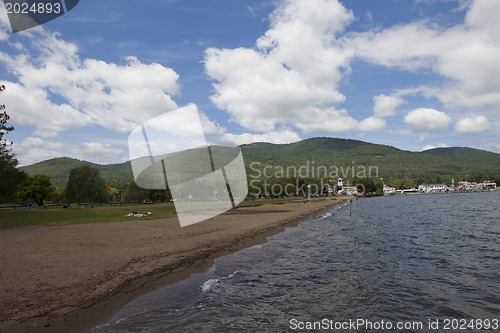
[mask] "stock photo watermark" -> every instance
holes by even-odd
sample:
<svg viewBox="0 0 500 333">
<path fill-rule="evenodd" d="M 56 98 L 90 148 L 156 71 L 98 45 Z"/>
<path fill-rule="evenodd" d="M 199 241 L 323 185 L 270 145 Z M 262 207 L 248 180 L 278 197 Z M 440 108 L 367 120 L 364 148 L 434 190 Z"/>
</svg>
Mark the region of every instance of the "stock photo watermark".
<svg viewBox="0 0 500 333">
<path fill-rule="evenodd" d="M 147 189 L 170 190 L 180 224 L 185 226 L 200 222 L 221 214 L 235 206 L 245 199 L 248 192 L 246 172 L 242 154 L 239 147 L 229 144 L 211 144 L 207 143 L 197 107 L 191 104 L 185 107 L 170 111 L 147 121 L 132 131 L 128 137 L 129 153 L 135 181 L 138 186 Z"/>
<path fill-rule="evenodd" d="M 378 166 L 357 165 L 353 162 L 347 166 L 324 165 L 308 160 L 300 166 L 270 166 L 257 162 L 250 163 L 248 177 L 240 147 L 230 144 L 219 144 L 207 143 L 198 109 L 192 104 L 185 107 L 170 111 L 147 121 L 133 130 L 128 137 L 129 154 L 135 182 L 139 187 L 155 190 L 169 190 L 172 197 L 180 224 L 185 226 L 200 222 L 221 214 L 233 208 L 245 199 L 250 192 L 252 197 L 287 197 L 298 196 L 311 197 L 349 194 L 354 195 L 361 195 L 372 190 L 364 183 L 355 181 L 362 179 L 378 178 Z M 348 181 L 344 182 L 344 178 L 350 178 L 353 184 Z"/>
<path fill-rule="evenodd" d="M 357 331 L 361 330 L 376 331 L 400 331 L 404 330 L 417 331 L 438 331 L 442 330 L 446 331 L 487 330 L 498 330 L 500 327 L 500 323 L 499 319 L 482 319 L 478 318 L 468 319 L 446 318 L 442 319 L 434 318 L 423 321 L 403 321 L 375 320 L 371 320 L 364 318 L 351 319 L 339 321 L 326 318 L 316 321 L 302 321 L 295 318 L 289 319 L 289 328 L 294 331 Z"/>
<path fill-rule="evenodd" d="M 4 0 L 5 7 L 13 33 L 23 31 L 43 24 L 53 20 L 65 14 L 74 8 L 78 4 L 79 0 Z"/>
<path fill-rule="evenodd" d="M 315 197 L 320 196 L 327 196 L 345 194 L 362 195 L 372 190 L 370 183 L 362 182 L 357 182 L 357 180 L 364 179 L 378 179 L 379 171 L 377 166 L 356 165 L 352 160 L 351 165 L 343 166 L 331 165 L 327 166 L 308 160 L 301 165 L 297 166 L 293 165 L 289 166 L 274 166 L 264 165 L 259 162 L 253 162 L 249 164 L 250 173 L 249 176 L 249 189 L 253 196 L 260 197 L 270 196 L 274 197 L 311 196 Z M 352 181 L 343 180 L 350 178 Z"/>
</svg>

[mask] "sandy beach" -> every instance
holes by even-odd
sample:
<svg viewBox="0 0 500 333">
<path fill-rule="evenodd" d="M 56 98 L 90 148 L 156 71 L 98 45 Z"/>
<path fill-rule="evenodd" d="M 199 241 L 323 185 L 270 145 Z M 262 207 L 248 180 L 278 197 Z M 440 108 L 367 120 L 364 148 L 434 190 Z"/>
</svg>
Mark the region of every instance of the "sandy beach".
<svg viewBox="0 0 500 333">
<path fill-rule="evenodd" d="M 305 204 L 301 202 L 237 208 L 204 222 L 181 228 L 176 218 L 109 223 L 56 226 L 30 227 L 0 231 L 0 295 L 0 332 L 73 332 L 90 328 L 112 315 L 114 311 L 136 297 L 157 287 L 186 277 L 193 272 L 207 269 L 216 257 L 264 241 L 266 236 L 277 233 L 285 226 L 298 222 L 346 199 L 318 201 Z"/>
</svg>

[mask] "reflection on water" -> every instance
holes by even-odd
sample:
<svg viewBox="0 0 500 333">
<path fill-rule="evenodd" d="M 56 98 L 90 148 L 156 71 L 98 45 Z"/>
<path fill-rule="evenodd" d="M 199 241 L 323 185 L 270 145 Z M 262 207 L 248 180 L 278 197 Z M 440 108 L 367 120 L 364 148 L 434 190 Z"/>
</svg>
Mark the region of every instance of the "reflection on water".
<svg viewBox="0 0 500 333">
<path fill-rule="evenodd" d="M 426 325 L 431 320 L 448 318 L 467 319 L 500 319 L 500 192 L 483 193 L 395 196 L 356 200 L 353 204 L 351 217 L 347 208 L 334 207 L 322 217 L 307 221 L 278 235 L 269 238 L 269 242 L 218 259 L 208 272 L 195 275 L 179 283 L 163 287 L 134 301 L 118 312 L 111 322 L 95 328 L 93 332 L 230 332 L 242 331 L 276 332 L 289 331 L 291 318 L 300 321 L 320 321 L 325 318 L 339 322 L 363 318 L 372 321 L 420 321 Z"/>
</svg>

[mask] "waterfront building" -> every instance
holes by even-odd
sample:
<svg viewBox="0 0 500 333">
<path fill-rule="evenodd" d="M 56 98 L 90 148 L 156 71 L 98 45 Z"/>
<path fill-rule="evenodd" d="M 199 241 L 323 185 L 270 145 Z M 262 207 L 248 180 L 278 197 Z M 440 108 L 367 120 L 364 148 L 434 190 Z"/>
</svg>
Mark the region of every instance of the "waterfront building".
<svg viewBox="0 0 500 333">
<path fill-rule="evenodd" d="M 459 183 L 458 190 L 463 191 L 479 191 L 483 189 L 483 184 L 477 184 L 476 182 L 462 181 Z"/>
<path fill-rule="evenodd" d="M 419 193 L 419 190 L 415 188 L 411 188 L 413 189 L 406 189 L 398 190 L 397 193 L 400 194 L 414 194 Z"/>
<path fill-rule="evenodd" d="M 333 196 L 335 193 L 335 186 L 328 184 L 326 185 L 324 185 L 323 188 L 322 195 L 325 196 Z"/>
<path fill-rule="evenodd" d="M 492 190 L 496 190 L 497 188 L 497 184 L 492 180 L 487 180 L 483 182 L 482 186 L 486 189 Z"/>
<path fill-rule="evenodd" d="M 383 187 L 383 191 L 384 195 L 390 195 L 398 193 L 396 192 L 396 188 L 389 186 L 388 186 L 384 184 Z"/>
<path fill-rule="evenodd" d="M 425 193 L 443 193 L 448 191 L 448 186 L 444 184 L 423 184 L 418 187 L 418 189 L 419 191 Z"/>
<path fill-rule="evenodd" d="M 344 194 L 351 195 L 356 195 L 358 190 L 356 186 L 344 186 L 343 189 Z"/>
</svg>

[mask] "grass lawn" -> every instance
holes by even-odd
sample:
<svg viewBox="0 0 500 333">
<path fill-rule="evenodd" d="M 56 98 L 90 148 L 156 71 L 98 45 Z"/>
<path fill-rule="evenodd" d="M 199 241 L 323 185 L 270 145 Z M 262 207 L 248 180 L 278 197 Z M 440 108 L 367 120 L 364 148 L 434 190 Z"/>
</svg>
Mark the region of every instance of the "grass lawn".
<svg viewBox="0 0 500 333">
<path fill-rule="evenodd" d="M 94 208 L 87 207 L 83 208 L 76 204 L 72 204 L 70 208 L 50 207 L 46 209 L 39 207 L 33 209 L 25 208 L 0 208 L 0 230 L 12 228 L 17 228 L 38 225 L 56 225 L 75 224 L 96 223 L 117 222 L 134 220 L 155 219 L 172 217 L 176 216 L 175 208 L 172 202 L 168 204 L 160 204 L 146 205 L 138 204 L 126 206 L 97 206 Z M 292 198 L 288 199 L 264 199 L 244 201 L 237 206 L 242 207 L 269 204 L 279 204 L 292 202 L 303 201 L 303 198 Z M 152 212 L 152 216 L 142 217 L 126 217 L 125 215 L 133 211 L 140 213 Z M 325 200 L 322 198 L 316 198 L 313 200 Z"/>
<path fill-rule="evenodd" d="M 4 229 L 29 226 L 38 225 L 54 225 L 75 224 L 92 223 L 115 222 L 134 220 L 154 219 L 172 217 L 176 216 L 174 204 L 137 205 L 123 206 L 107 206 L 91 208 L 90 207 L 82 208 L 74 203 L 70 208 L 65 209 L 60 207 L 56 208 L 50 207 L 46 209 L 35 206 L 35 209 L 21 208 L 6 208 L 0 209 L 0 230 Z M 133 211 L 140 213 L 152 212 L 152 216 L 142 217 L 126 217 L 125 215 Z"/>
</svg>

